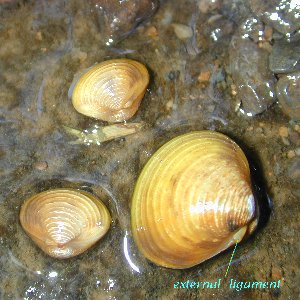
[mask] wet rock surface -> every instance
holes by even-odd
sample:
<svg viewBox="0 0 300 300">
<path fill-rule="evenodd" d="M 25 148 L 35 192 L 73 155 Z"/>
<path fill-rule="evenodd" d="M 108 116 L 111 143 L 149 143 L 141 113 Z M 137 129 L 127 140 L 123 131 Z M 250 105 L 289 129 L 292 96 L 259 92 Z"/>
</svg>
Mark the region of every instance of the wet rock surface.
<svg viewBox="0 0 300 300">
<path fill-rule="evenodd" d="M 89 299 L 223 299 L 297 299 L 299 294 L 300 270 L 298 265 L 299 241 L 299 200 L 298 165 L 293 163 L 299 156 L 300 122 L 285 115 L 276 103 L 255 117 L 247 117 L 235 110 L 236 96 L 233 89 L 234 83 L 228 69 L 232 35 L 251 14 L 248 0 L 200 1 L 206 5 L 204 14 L 199 8 L 198 1 L 182 0 L 160 0 L 160 7 L 152 18 L 132 34 L 115 45 L 108 47 L 90 10 L 89 2 L 78 0 L 43 0 L 39 1 L 20 1 L 21 5 L 0 7 L 0 249 L 0 300 L 30 299 Z M 227 279 L 224 277 L 233 248 L 191 269 L 175 270 L 161 268 L 149 262 L 138 250 L 131 235 L 130 204 L 135 183 L 143 167 L 156 150 L 172 138 L 191 131 L 204 129 L 214 130 L 227 134 L 241 146 L 249 159 L 259 203 L 272 210 L 270 214 L 263 210 L 264 223 L 256 233 L 238 245 Z M 143 122 L 144 128 L 135 134 L 98 145 L 70 144 L 72 138 L 62 129 L 67 126 L 83 131 L 89 128 L 109 125 L 77 113 L 68 97 L 67 93 L 75 74 L 105 60 L 122 57 L 137 60 L 146 65 L 151 75 L 150 85 L 137 113 L 129 122 Z M 47 256 L 31 242 L 20 226 L 19 213 L 23 201 L 32 195 L 49 189 L 62 187 L 80 189 L 93 193 L 107 205 L 113 219 L 111 228 L 103 240 L 78 257 L 67 260 L 57 260 Z M 265 73 L 265 67 L 251 66 L 251 48 L 256 56 L 261 43 L 268 43 L 277 30 L 264 24 L 251 31 L 251 41 L 256 47 L 245 45 L 234 50 L 238 58 L 244 60 L 243 68 Z M 241 281 L 263 281 L 281 280 L 281 289 L 246 289 L 239 291 L 229 288 L 229 277 Z M 174 283 L 181 281 L 215 281 L 222 277 L 221 289 L 174 289 Z M 183 41 L 177 37 L 171 24 L 184 24 L 192 28 L 193 36 Z M 212 39 L 211 33 L 216 33 L 216 39 Z M 240 51 L 245 48 L 245 55 Z"/>
<path fill-rule="evenodd" d="M 262 39 L 264 30 L 264 24 L 256 17 L 253 16 L 248 18 L 239 26 L 238 31 L 238 35 L 242 38 L 246 40 L 250 40 L 254 42 L 254 43 L 258 43 Z"/>
<path fill-rule="evenodd" d="M 231 35 L 234 30 L 233 22 L 225 18 L 221 15 L 216 15 L 207 20 L 208 25 L 206 30 L 205 31 L 206 35 L 208 36 L 215 42 L 231 37 Z"/>
<path fill-rule="evenodd" d="M 276 101 L 275 91 L 275 77 L 269 69 L 268 60 L 269 53 L 265 50 L 260 48 L 253 42 L 247 39 L 244 39 L 240 37 L 233 37 L 230 48 L 230 69 L 235 86 L 236 84 L 237 93 L 237 97 L 241 102 L 241 109 L 247 114 L 251 116 L 261 113 Z"/>
<path fill-rule="evenodd" d="M 296 73 L 291 73 L 283 76 L 279 79 L 276 85 L 276 91 L 278 96 L 279 102 L 283 110 L 287 115 L 293 119 L 300 120 L 300 72 L 294 72 Z"/>
<path fill-rule="evenodd" d="M 269 58 L 269 65 L 272 72 L 277 73 L 286 73 L 295 71 L 300 69 L 300 41 L 292 42 L 288 42 L 283 39 L 281 40 L 275 40 L 275 41 L 272 47 L 272 51 Z"/>
<path fill-rule="evenodd" d="M 127 36 L 140 24 L 147 20 L 153 15 L 156 10 L 158 6 L 158 0 L 131 0 L 127 1 L 111 0 L 89 0 L 91 8 L 95 15 L 98 23 L 99 29 L 105 44 L 109 45 L 114 44 L 125 38 Z"/>
<path fill-rule="evenodd" d="M 250 6 L 253 12 L 264 22 L 270 25 L 280 32 L 284 34 L 291 34 L 300 28 L 300 5 L 298 1 L 290 0 L 270 0 L 266 1 L 254 0 L 250 1 Z"/>
</svg>

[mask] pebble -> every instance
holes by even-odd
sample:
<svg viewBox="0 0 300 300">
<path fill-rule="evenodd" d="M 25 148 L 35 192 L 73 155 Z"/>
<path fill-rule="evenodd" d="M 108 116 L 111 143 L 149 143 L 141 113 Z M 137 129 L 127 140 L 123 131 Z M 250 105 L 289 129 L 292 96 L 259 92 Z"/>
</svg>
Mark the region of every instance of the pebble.
<svg viewBox="0 0 300 300">
<path fill-rule="evenodd" d="M 39 41 L 42 41 L 43 39 L 43 37 L 41 31 L 38 31 L 35 36 L 35 39 Z"/>
<path fill-rule="evenodd" d="M 282 271 L 280 267 L 272 265 L 271 268 L 272 272 L 271 270 L 271 276 L 272 280 L 278 280 L 282 279 Z"/>
<path fill-rule="evenodd" d="M 172 108 L 174 103 L 173 100 L 169 100 L 166 104 L 166 109 L 169 110 Z"/>
<path fill-rule="evenodd" d="M 211 74 L 211 72 L 209 71 L 203 71 L 199 74 L 198 79 L 198 81 L 201 82 L 205 82 L 209 81 Z"/>
<path fill-rule="evenodd" d="M 279 132 L 278 130 L 280 136 L 283 137 L 288 137 L 288 128 L 284 126 L 283 126 L 279 128 Z"/>
<path fill-rule="evenodd" d="M 192 28 L 186 25 L 177 23 L 172 23 L 172 26 L 177 37 L 181 40 L 185 40 L 192 37 L 193 36 L 193 32 Z"/>
<path fill-rule="evenodd" d="M 300 96 L 299 98 L 300 92 L 300 71 L 281 76 L 276 85 L 276 90 L 279 102 L 281 107 L 285 114 L 287 114 L 291 118 L 295 120 L 300 120 Z"/>
<path fill-rule="evenodd" d="M 155 40 L 157 40 L 159 35 L 156 27 L 155 26 L 151 26 L 147 28 L 145 34 L 151 38 Z"/>
<path fill-rule="evenodd" d="M 258 47 L 263 49 L 267 51 L 269 53 L 273 52 L 272 51 L 272 47 L 270 43 L 265 41 L 260 42 L 258 43 Z"/>
<path fill-rule="evenodd" d="M 237 89 L 235 85 L 233 84 L 230 85 L 231 90 L 231 94 L 234 96 L 238 95 L 237 94 Z M 240 105 L 238 102 L 238 110 Z"/>
<path fill-rule="evenodd" d="M 34 168 L 41 171 L 46 170 L 48 167 L 48 163 L 45 161 L 37 161 L 39 162 L 35 162 L 33 165 Z"/>
<path fill-rule="evenodd" d="M 295 71 L 300 70 L 300 62 L 299 64 L 300 56 L 300 41 L 294 42 L 288 42 L 284 39 L 280 40 L 275 40 L 272 49 L 272 51 L 269 57 L 269 62 L 270 70 L 275 73 L 286 73 Z"/>
<path fill-rule="evenodd" d="M 294 151 L 293 150 L 289 150 L 287 154 L 287 158 L 289 158 L 290 159 L 295 157 L 296 155 Z"/>
</svg>

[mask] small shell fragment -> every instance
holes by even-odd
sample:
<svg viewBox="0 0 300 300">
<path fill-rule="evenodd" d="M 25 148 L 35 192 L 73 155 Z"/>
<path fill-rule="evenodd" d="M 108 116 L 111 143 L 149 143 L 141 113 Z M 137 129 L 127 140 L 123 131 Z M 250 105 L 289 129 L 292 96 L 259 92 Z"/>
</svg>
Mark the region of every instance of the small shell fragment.
<svg viewBox="0 0 300 300">
<path fill-rule="evenodd" d="M 83 131 L 72 128 L 67 126 L 63 126 L 67 133 L 77 137 L 77 140 L 69 142 L 72 144 L 87 144 L 85 145 L 95 144 L 99 145 L 104 142 L 127 136 L 135 133 L 139 131 L 143 127 L 143 123 L 120 123 L 112 125 L 102 126 L 95 125 L 88 129 L 83 130 Z"/>
</svg>

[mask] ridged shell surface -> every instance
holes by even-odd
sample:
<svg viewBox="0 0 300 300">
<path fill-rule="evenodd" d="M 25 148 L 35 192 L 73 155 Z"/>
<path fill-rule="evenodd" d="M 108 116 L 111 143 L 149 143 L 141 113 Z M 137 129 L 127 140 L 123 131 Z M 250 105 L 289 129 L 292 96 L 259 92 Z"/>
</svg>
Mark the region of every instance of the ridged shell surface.
<svg viewBox="0 0 300 300">
<path fill-rule="evenodd" d="M 131 205 L 131 220 L 134 239 L 139 249 L 145 257 L 156 264 L 164 267 L 181 269 L 191 267 L 204 261 L 224 250 L 234 244 L 255 229 L 257 222 L 257 206 L 251 189 L 250 174 L 248 163 L 244 154 L 237 144 L 225 135 L 211 131 L 200 131 L 186 134 L 173 139 L 161 147 L 151 158 L 143 169 L 135 187 Z"/>
<path fill-rule="evenodd" d="M 96 65 L 90 68 L 77 80 L 72 84 L 69 93 L 71 97 L 74 108 L 79 112 L 85 115 L 98 119 L 110 122 L 120 122 L 131 118 L 136 112 L 145 93 L 149 80 L 149 73 L 144 65 L 136 61 L 128 59 L 113 59 Z"/>
<path fill-rule="evenodd" d="M 108 231 L 111 221 L 110 215 L 104 204 L 94 196 L 86 192 L 72 189 L 55 189 L 40 193 L 26 200 L 21 208 L 20 215 L 20 221 L 23 228 L 36 244 L 46 253 L 51 256 L 58 258 L 66 258 L 78 255 L 86 250 L 98 241 Z"/>
</svg>

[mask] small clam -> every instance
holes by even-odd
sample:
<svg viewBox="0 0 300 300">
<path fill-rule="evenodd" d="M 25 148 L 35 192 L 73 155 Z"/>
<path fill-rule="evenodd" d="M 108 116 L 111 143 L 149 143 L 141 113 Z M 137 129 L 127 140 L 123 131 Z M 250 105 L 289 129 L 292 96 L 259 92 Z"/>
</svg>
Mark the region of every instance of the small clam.
<svg viewBox="0 0 300 300">
<path fill-rule="evenodd" d="M 201 131 L 185 134 L 173 139 L 160 148 L 147 163 L 138 179 L 134 192 L 131 205 L 131 217 L 133 236 L 139 249 L 146 258 L 158 265 L 170 268 L 180 269 L 192 267 L 214 256 L 242 239 L 256 228 L 258 215 L 258 208 L 252 192 L 249 167 L 246 157 L 237 144 L 225 135 L 211 131 Z"/>
<path fill-rule="evenodd" d="M 38 194 L 26 200 L 22 206 L 20 213 L 20 221 L 23 228 L 32 239 L 44 252 L 53 257 L 60 258 L 68 258 L 82 253 L 103 237 L 110 227 L 111 219 L 109 212 L 103 203 L 92 195 L 84 191 L 69 189 L 53 189 Z"/>
<path fill-rule="evenodd" d="M 124 121 L 132 117 L 136 112 L 145 93 L 149 80 L 149 74 L 145 66 L 136 61 L 128 59 L 113 59 L 96 65 L 88 69 L 79 79 L 75 79 L 70 88 L 69 93 L 71 97 L 74 108 L 79 112 L 85 115 L 109 122 L 119 122 Z"/>
</svg>

